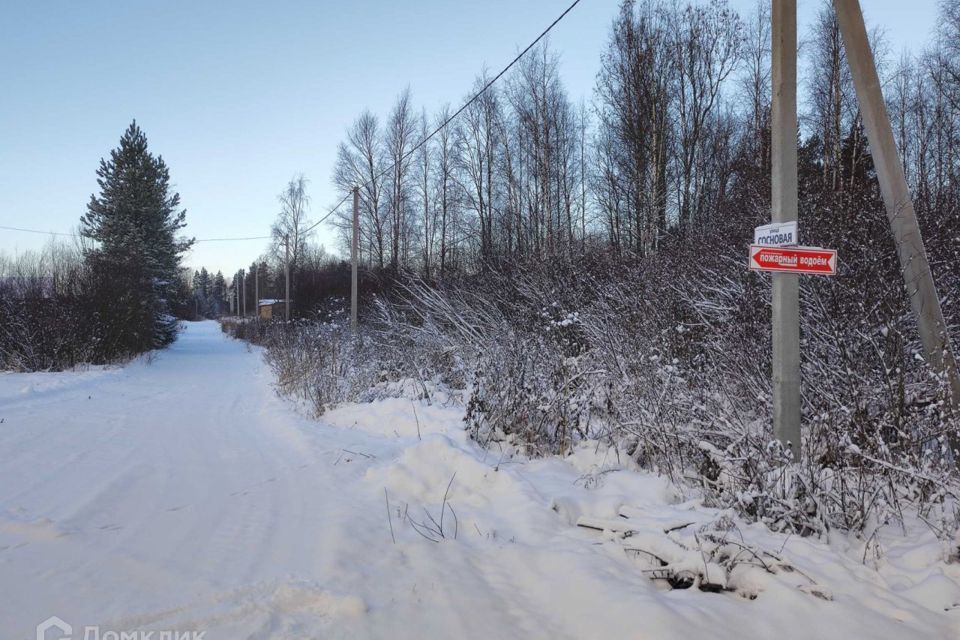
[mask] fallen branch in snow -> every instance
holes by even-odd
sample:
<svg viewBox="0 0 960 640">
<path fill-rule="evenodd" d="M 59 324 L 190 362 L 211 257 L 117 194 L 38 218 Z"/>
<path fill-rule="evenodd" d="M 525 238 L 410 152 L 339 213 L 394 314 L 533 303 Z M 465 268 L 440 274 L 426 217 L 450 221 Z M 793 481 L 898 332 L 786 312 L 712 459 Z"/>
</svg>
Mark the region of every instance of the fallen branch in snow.
<svg viewBox="0 0 960 640">
<path fill-rule="evenodd" d="M 411 406 L 412 406 L 417 428 L 418 441 L 422 441 L 420 423 L 417 413 L 415 403 L 411 399 Z"/>
<path fill-rule="evenodd" d="M 450 489 L 457 473 L 455 471 L 448 484 L 443 497 L 441 513 L 440 526 L 441 532 L 443 529 L 444 514 L 448 499 Z M 456 525 L 454 537 L 455 539 L 458 532 L 458 521 L 456 515 L 451 506 L 451 512 L 455 520 L 455 525 Z"/>
<path fill-rule="evenodd" d="M 650 566 L 640 569 L 649 579 L 662 581 L 674 589 L 695 589 L 708 592 L 733 592 L 750 599 L 756 598 L 761 590 L 753 579 L 749 578 L 751 567 L 771 576 L 794 574 L 803 578 L 806 583 L 790 585 L 819 598 L 831 601 L 832 596 L 811 577 L 775 553 L 744 542 L 741 534 L 739 541 L 730 539 L 730 533 L 740 531 L 734 522 L 727 514 L 683 534 L 677 534 L 698 523 L 694 521 L 667 526 L 653 527 L 640 517 L 632 518 L 627 516 L 643 516 L 640 510 L 622 507 L 619 518 L 607 519 L 581 515 L 577 522 L 577 526 L 615 534 L 612 539 L 622 541 L 624 552 L 632 557 L 646 559 Z"/>
<path fill-rule="evenodd" d="M 580 516 L 576 521 L 577 526 L 601 531 L 605 530 L 617 533 L 625 533 L 638 530 L 629 520 L 624 518 L 618 519 L 609 519 L 597 518 L 589 516 Z"/>
<path fill-rule="evenodd" d="M 624 551 L 628 553 L 638 554 L 642 553 L 657 561 L 661 567 L 666 567 L 669 563 L 665 560 L 657 555 L 645 549 L 632 547 L 625 547 Z"/>
<path fill-rule="evenodd" d="M 361 456 L 368 459 L 376 459 L 376 456 L 372 454 L 368 454 L 361 452 L 353 451 L 345 448 L 341 451 L 351 454 Z"/>
<path fill-rule="evenodd" d="M 386 487 L 384 487 L 384 491 L 387 511 L 388 521 L 391 537 L 394 545 L 396 544 L 396 540 L 392 524 L 392 520 L 389 500 L 388 493 Z"/>
<path fill-rule="evenodd" d="M 606 530 L 616 533 L 622 533 L 628 536 L 632 533 L 638 530 L 630 521 L 628 517 L 621 514 L 620 519 L 605 519 L 588 516 L 580 516 L 577 521 L 577 526 L 602 531 Z M 663 530 L 665 534 L 684 529 L 696 523 L 694 522 L 688 522 L 669 527 Z"/>
</svg>

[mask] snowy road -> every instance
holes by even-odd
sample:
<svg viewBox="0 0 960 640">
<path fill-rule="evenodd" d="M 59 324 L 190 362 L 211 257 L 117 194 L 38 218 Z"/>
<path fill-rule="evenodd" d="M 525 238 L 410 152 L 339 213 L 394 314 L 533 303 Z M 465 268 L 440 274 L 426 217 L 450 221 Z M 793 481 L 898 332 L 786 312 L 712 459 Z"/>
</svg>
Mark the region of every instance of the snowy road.
<svg viewBox="0 0 960 640">
<path fill-rule="evenodd" d="M 88 626 L 106 632 L 197 630 L 211 640 L 246 638 L 445 638 L 862 637 L 881 638 L 960 637 L 960 613 L 943 611 L 956 594 L 955 578 L 914 557 L 915 575 L 886 577 L 853 561 L 838 562 L 832 550 L 811 541 L 790 541 L 808 571 L 827 582 L 835 595 L 832 603 L 773 584 L 755 600 L 689 591 L 665 592 L 646 579 L 619 547 L 572 523 L 581 512 L 610 517 L 624 501 L 664 518 L 681 509 L 661 480 L 628 471 L 583 477 L 599 463 L 584 451 L 571 459 L 504 464 L 464 438 L 457 409 L 398 401 L 344 407 L 318 422 L 303 417 L 271 390 L 271 375 L 254 350 L 223 337 L 215 323 L 196 323 L 152 363 L 137 362 L 123 368 L 54 374 L 0 374 L 0 639 L 34 638 L 36 625 L 54 614 L 70 624 L 77 640 Z M 447 540 L 433 542 L 417 534 L 408 519 L 425 520 L 424 507 L 438 515 L 444 490 L 455 473 L 449 501 L 457 509 L 455 541 L 447 511 Z M 385 489 L 393 512 L 388 523 Z M 911 553 L 930 553 L 928 544 Z"/>
</svg>

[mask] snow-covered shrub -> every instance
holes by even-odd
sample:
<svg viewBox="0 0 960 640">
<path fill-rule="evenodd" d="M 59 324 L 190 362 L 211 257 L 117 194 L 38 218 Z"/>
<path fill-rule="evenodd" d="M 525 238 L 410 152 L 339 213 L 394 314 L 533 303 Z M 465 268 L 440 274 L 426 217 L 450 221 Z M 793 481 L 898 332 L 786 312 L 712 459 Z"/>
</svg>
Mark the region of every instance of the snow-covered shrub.
<svg viewBox="0 0 960 640">
<path fill-rule="evenodd" d="M 779 551 L 747 543 L 732 514 L 722 513 L 716 518 L 706 523 L 684 522 L 659 531 L 643 525 L 628 518 L 616 523 L 618 531 L 607 531 L 608 535 L 621 544 L 628 556 L 635 558 L 642 567 L 643 573 L 652 580 L 661 582 L 673 589 L 696 589 L 709 592 L 733 592 L 747 599 L 756 599 L 770 582 L 779 579 L 785 584 L 825 600 L 833 600 L 830 590 L 818 584 L 808 575 L 782 557 Z M 596 528 L 604 525 L 587 521 L 580 526 Z"/>
<path fill-rule="evenodd" d="M 268 329 L 272 326 L 274 322 L 255 318 L 222 317 L 220 321 L 221 330 L 226 333 L 237 339 L 242 340 L 255 344 L 262 344 L 267 334 Z"/>
<path fill-rule="evenodd" d="M 0 370 L 21 371 L 56 371 L 87 363 L 102 364 L 124 360 L 134 355 L 125 351 L 112 340 L 115 334 L 107 330 L 112 320 L 105 317 L 91 298 L 94 283 L 79 251 L 74 247 L 52 243 L 40 252 L 27 252 L 12 260 L 0 255 Z"/>
<path fill-rule="evenodd" d="M 957 421 L 945 408 L 943 389 L 918 356 L 918 342 L 902 291 L 864 280 L 863 274 L 842 272 L 836 279 L 805 279 L 801 288 L 804 434 L 800 461 L 791 461 L 773 437 L 771 415 L 769 278 L 743 269 L 742 255 L 718 252 L 707 258 L 693 250 L 676 250 L 641 260 L 592 255 L 575 264 L 565 262 L 510 265 L 439 285 L 404 276 L 372 304 L 357 337 L 351 337 L 345 319 L 247 326 L 237 331 L 263 343 L 282 392 L 309 400 L 318 412 L 334 403 L 406 392 L 428 397 L 437 386 L 465 391 L 467 431 L 481 443 L 504 441 L 531 454 L 564 454 L 580 439 L 603 439 L 646 468 L 669 476 L 678 486 L 700 492 L 710 504 L 731 508 L 774 529 L 804 535 L 825 535 L 832 530 L 851 531 L 868 539 L 878 527 L 900 521 L 907 512 L 920 516 L 945 540 L 958 529 Z"/>
<path fill-rule="evenodd" d="M 499 322 L 494 318 L 488 318 L 474 312 L 473 308 L 455 296 L 443 294 L 426 286 L 417 280 L 410 280 L 399 285 L 399 293 L 389 300 L 381 298 L 374 301 L 372 321 L 368 323 L 368 328 L 377 343 L 382 354 L 398 365 L 402 373 L 418 383 L 424 396 L 429 395 L 429 384 L 436 384 L 455 390 L 465 390 L 472 353 L 484 343 L 483 335 L 491 335 L 488 328 Z"/>
<path fill-rule="evenodd" d="M 478 355 L 471 396 L 467 405 L 466 420 L 471 435 L 480 442 L 509 439 L 519 444 L 528 445 L 538 452 L 566 452 L 574 441 L 588 437 L 590 425 L 592 381 L 588 372 L 582 371 L 577 357 L 565 355 L 562 350 L 542 336 L 510 333 L 495 345 Z"/>
<path fill-rule="evenodd" d="M 318 310 L 314 318 L 287 322 L 256 319 L 222 318 L 220 322 L 223 331 L 237 338 L 265 347 L 264 359 L 276 375 L 278 392 L 306 401 L 317 415 L 340 403 L 369 401 L 376 398 L 399 395 L 407 390 L 402 383 L 416 375 L 416 370 L 407 360 L 401 350 L 400 339 L 393 330 L 376 330 L 364 325 L 355 336 L 350 331 L 348 318 L 342 304 L 335 302 Z"/>
<path fill-rule="evenodd" d="M 389 299 L 380 300 L 375 330 L 382 346 L 395 345 L 415 377 L 448 386 L 470 389 L 465 420 L 472 436 L 482 442 L 507 439 L 541 453 L 567 451 L 573 442 L 588 435 L 594 399 L 598 397 L 596 376 L 582 356 L 588 348 L 576 313 L 567 311 L 564 296 L 555 297 L 537 281 L 508 278 L 498 273 L 485 274 L 483 286 L 432 287 L 414 278 L 403 282 Z"/>
<path fill-rule="evenodd" d="M 388 370 L 389 366 L 382 358 L 372 338 L 365 333 L 355 336 L 351 335 L 348 326 L 341 322 L 297 321 L 283 322 L 225 319 L 220 322 L 225 330 L 236 337 L 264 346 L 264 359 L 274 372 L 278 390 L 283 394 L 307 401 L 318 416 L 333 405 L 349 401 L 361 401 L 376 396 L 381 383 L 399 378 Z"/>
<path fill-rule="evenodd" d="M 395 346 L 422 379 L 448 379 L 454 369 L 470 389 L 466 418 L 468 430 L 478 441 L 506 440 L 533 453 L 563 453 L 579 438 L 602 438 L 631 455 L 642 466 L 670 476 L 681 486 L 696 486 L 713 505 L 728 506 L 775 529 L 811 536 L 839 529 L 868 535 L 879 526 L 899 521 L 907 510 L 920 515 L 944 538 L 952 536 L 958 526 L 956 457 L 952 450 L 958 424 L 944 409 L 942 390 L 915 355 L 919 351 L 904 300 L 862 286 L 858 277 L 803 282 L 804 438 L 801 461 L 792 463 L 771 434 L 769 281 L 744 269 L 740 255 L 724 255 L 708 260 L 691 252 L 676 252 L 667 257 L 617 263 L 600 257 L 577 265 L 521 265 L 509 271 L 490 270 L 474 280 L 435 288 L 413 279 L 380 305 L 378 341 Z"/>
<path fill-rule="evenodd" d="M 945 391 L 918 357 L 919 345 L 900 288 L 872 291 L 854 274 L 829 280 L 811 278 L 801 282 L 804 438 L 800 462 L 791 464 L 770 434 L 767 343 L 769 316 L 758 312 L 760 327 L 741 312 L 761 297 L 746 290 L 763 277 L 729 270 L 724 287 L 710 286 L 722 279 L 713 272 L 680 285 L 685 303 L 695 310 L 700 326 L 700 348 L 706 363 L 703 371 L 723 383 L 717 388 L 729 401 L 714 406 L 713 427 L 696 435 L 702 458 L 699 477 L 711 502 L 731 507 L 776 529 L 803 534 L 824 534 L 831 530 L 861 532 L 867 537 L 880 526 L 901 521 L 906 511 L 920 515 L 941 537 L 949 538 L 960 524 L 956 445 L 958 422 L 944 407 Z M 745 324 L 760 338 L 751 342 L 741 331 Z M 700 378 L 696 386 L 705 388 L 710 381 Z M 763 368 L 750 369 L 751 363 L 763 363 Z"/>
</svg>

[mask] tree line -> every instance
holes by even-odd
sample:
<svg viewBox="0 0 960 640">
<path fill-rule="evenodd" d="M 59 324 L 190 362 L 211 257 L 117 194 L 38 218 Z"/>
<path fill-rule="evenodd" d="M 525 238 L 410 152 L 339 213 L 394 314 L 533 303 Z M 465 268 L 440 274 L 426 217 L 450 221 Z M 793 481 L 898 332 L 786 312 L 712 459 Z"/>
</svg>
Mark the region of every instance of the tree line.
<svg viewBox="0 0 960 640">
<path fill-rule="evenodd" d="M 375 270 L 408 270 L 439 280 L 451 273 L 482 270 L 484 264 L 519 261 L 569 260 L 592 249 L 635 258 L 733 225 L 738 233 L 769 215 L 770 19 L 766 3 L 759 3 L 755 13 L 743 17 L 721 0 L 703 4 L 625 0 L 613 21 L 590 103 L 572 101 L 563 85 L 559 55 L 546 44 L 533 49 L 502 82 L 491 87 L 452 124 L 418 148 L 425 135 L 451 114 L 448 106 L 431 115 L 415 106 L 410 90 L 403 90 L 385 117 L 367 110 L 358 115 L 339 145 L 333 181 L 343 197 L 360 185 L 361 261 Z M 887 83 L 888 102 L 921 217 L 954 215 L 958 194 L 958 43 L 960 36 L 957 1 L 942 2 L 938 30 L 928 48 L 890 63 L 880 32 L 873 39 Z M 869 173 L 869 156 L 832 6 L 824 2 L 801 54 L 808 71 L 802 85 L 801 138 L 803 170 L 817 178 L 802 195 L 808 201 L 847 199 L 857 190 L 857 173 Z M 341 248 L 348 253 L 352 215 L 347 205 L 336 218 Z M 475 91 L 488 82 L 485 71 L 474 80 Z"/>
<path fill-rule="evenodd" d="M 655 0 L 624 0 L 612 21 L 591 100 L 574 102 L 562 82 L 560 56 L 547 44 L 533 48 L 503 80 L 484 91 L 461 115 L 422 144 L 453 112 L 448 104 L 432 114 L 416 107 L 411 90 L 403 90 L 384 117 L 366 109 L 356 117 L 338 146 L 332 182 L 345 201 L 332 218 L 341 255 L 348 255 L 352 231 L 351 190 L 359 186 L 361 268 L 369 289 L 380 291 L 401 274 L 415 274 L 435 283 L 496 267 L 566 261 L 598 253 L 620 260 L 638 260 L 687 243 L 724 250 L 747 243 L 752 227 L 770 220 L 770 19 L 768 3 L 760 2 L 752 13 L 741 16 L 722 0 L 705 3 L 668 3 Z M 801 241 L 852 250 L 845 255 L 872 262 L 888 258 L 861 251 L 862 242 L 850 242 L 849 233 L 865 233 L 875 246 L 889 247 L 889 236 L 880 209 L 879 193 L 833 8 L 825 1 L 804 40 L 799 141 Z M 946 267 L 954 249 L 940 229 L 958 223 L 960 76 L 956 42 L 960 39 L 960 2 L 949 0 L 940 4 L 938 26 L 928 47 L 892 62 L 880 31 L 871 37 L 885 83 L 888 104 L 929 251 Z M 247 268 L 236 272 L 228 285 L 232 292 L 245 285 L 250 302 L 259 278 L 261 298 L 284 299 L 284 238 L 288 238 L 294 315 L 306 316 L 328 297 L 348 294 L 347 266 L 310 240 L 308 180 L 294 176 L 279 197 L 280 209 L 269 249 Z M 476 76 L 469 97 L 489 82 L 488 71 Z"/>
</svg>

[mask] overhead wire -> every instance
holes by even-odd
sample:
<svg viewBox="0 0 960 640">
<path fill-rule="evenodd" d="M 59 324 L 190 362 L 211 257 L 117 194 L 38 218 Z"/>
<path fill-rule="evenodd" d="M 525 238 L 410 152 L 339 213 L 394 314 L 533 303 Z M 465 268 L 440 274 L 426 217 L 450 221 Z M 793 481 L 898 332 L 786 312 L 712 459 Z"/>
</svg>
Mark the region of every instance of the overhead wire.
<svg viewBox="0 0 960 640">
<path fill-rule="evenodd" d="M 17 227 L 9 226 L 0 226 L 0 229 L 5 230 L 9 230 L 21 232 L 40 234 L 46 235 L 78 237 L 78 235 L 73 233 L 66 233 L 40 230 Z"/>
<path fill-rule="evenodd" d="M 413 147 L 403 154 L 394 163 L 377 174 L 370 180 L 359 184 L 358 187 L 367 186 L 388 174 L 426 144 L 431 139 L 440 132 L 477 100 L 498 80 L 510 70 L 520 59 L 543 39 L 581 0 L 575 0 L 562 13 L 507 65 L 472 96 L 455 112 L 447 118 Z M 332 208 L 322 218 L 297 235 L 307 233 L 330 217 L 352 195 L 348 193 Z"/>
<path fill-rule="evenodd" d="M 239 241 L 270 239 L 274 237 L 271 234 L 266 236 L 235 237 L 219 238 L 206 238 L 194 239 L 194 242 L 216 242 Z"/>
<path fill-rule="evenodd" d="M 9 230 L 30 233 L 66 237 L 74 237 L 78 238 L 85 237 L 89 237 L 81 234 L 66 232 L 58 232 L 10 226 L 0 225 L 0 230 Z M 210 242 L 233 241 L 242 241 L 268 239 L 274 237 L 269 235 L 267 236 L 231 237 L 211 238 L 196 238 L 192 240 L 195 242 Z"/>
</svg>

